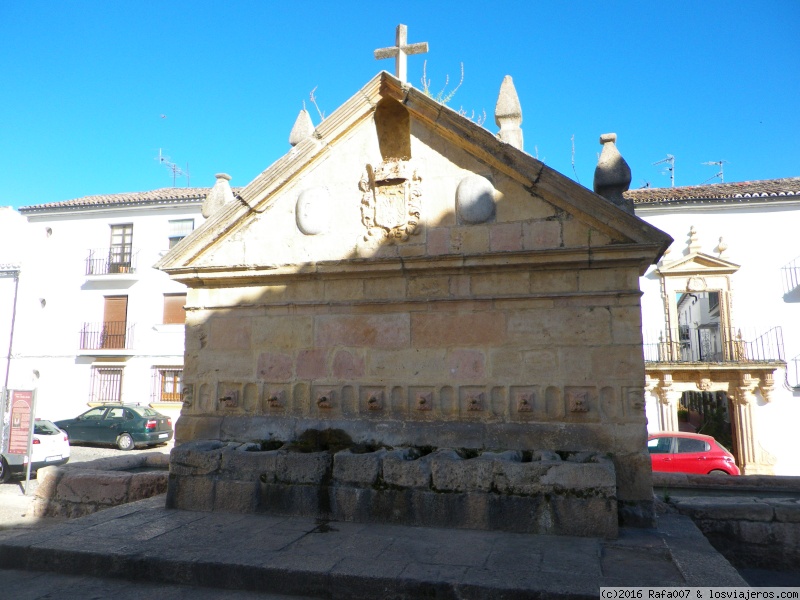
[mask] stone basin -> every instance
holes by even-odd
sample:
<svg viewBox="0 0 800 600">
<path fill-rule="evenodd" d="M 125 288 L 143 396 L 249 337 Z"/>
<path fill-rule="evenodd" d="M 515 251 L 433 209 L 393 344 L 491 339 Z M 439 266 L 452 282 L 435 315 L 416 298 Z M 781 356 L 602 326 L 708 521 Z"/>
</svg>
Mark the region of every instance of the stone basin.
<svg viewBox="0 0 800 600">
<path fill-rule="evenodd" d="M 46 467 L 38 470 L 37 476 L 38 484 L 32 509 L 34 516 L 76 518 L 115 506 L 166 493 L 168 481 L 169 456 L 159 451 L 126 456 L 103 458 L 93 461 Z"/>
</svg>

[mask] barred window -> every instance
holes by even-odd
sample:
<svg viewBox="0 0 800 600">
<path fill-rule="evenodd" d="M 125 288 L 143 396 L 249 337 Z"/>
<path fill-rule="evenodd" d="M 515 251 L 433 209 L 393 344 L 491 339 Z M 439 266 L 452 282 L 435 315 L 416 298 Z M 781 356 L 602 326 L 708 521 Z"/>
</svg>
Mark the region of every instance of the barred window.
<svg viewBox="0 0 800 600">
<path fill-rule="evenodd" d="M 179 402 L 181 398 L 182 380 L 183 368 L 171 366 L 169 367 L 153 367 L 153 389 L 152 400 L 156 402 Z"/>
<path fill-rule="evenodd" d="M 169 231 L 168 235 L 169 239 L 169 249 L 173 248 L 177 243 L 194 230 L 194 219 L 182 219 L 180 220 L 169 220 Z"/>
<path fill-rule="evenodd" d="M 89 400 L 96 403 L 107 402 L 121 402 L 122 380 L 123 368 L 93 367 L 92 372 L 91 391 Z"/>
</svg>

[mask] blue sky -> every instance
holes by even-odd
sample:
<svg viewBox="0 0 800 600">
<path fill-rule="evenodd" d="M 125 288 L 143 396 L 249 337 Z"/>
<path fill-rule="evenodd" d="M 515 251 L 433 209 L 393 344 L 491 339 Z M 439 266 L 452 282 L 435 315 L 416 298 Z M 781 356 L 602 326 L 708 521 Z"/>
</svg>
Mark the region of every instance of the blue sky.
<svg viewBox="0 0 800 600">
<path fill-rule="evenodd" d="M 314 88 L 319 108 L 329 115 L 381 69 L 393 71 L 393 60 L 375 61 L 372 50 L 393 44 L 396 24 L 408 24 L 410 42 L 428 41 L 430 53 L 409 58 L 409 82 L 419 88 L 425 59 L 432 90 L 439 91 L 449 74 L 451 90 L 464 64 L 464 83 L 448 105 L 488 116 L 485 127 L 496 133 L 493 114 L 499 86 L 506 73 L 512 75 L 522 104 L 525 150 L 590 188 L 602 132 L 617 132 L 619 148 L 633 170 L 633 187 L 669 185 L 669 176 L 653 163 L 671 154 L 676 157 L 676 185 L 698 185 L 713 177 L 719 168 L 700 163 L 723 160 L 725 182 L 800 176 L 800 1 L 792 0 L 761 2 L 524 1 L 516 2 L 362 2 L 180 1 L 5 0 L 0 6 L 0 87 L 0 206 L 22 206 L 98 194 L 149 190 L 172 185 L 172 174 L 155 159 L 160 149 L 183 169 L 188 162 L 192 186 L 212 186 L 215 172 L 229 172 L 233 185 L 245 185 L 289 149 L 288 134 L 304 100 L 316 125 L 320 120 L 308 97 Z M 575 171 L 572 165 L 572 136 L 575 142 Z"/>
</svg>

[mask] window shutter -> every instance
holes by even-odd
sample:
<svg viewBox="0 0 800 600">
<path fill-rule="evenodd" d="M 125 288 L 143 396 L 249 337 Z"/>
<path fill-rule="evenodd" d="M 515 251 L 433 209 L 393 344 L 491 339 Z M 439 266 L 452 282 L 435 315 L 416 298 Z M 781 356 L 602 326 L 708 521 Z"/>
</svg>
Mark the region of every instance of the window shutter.
<svg viewBox="0 0 800 600">
<path fill-rule="evenodd" d="M 163 324 L 181 324 L 185 323 L 185 315 L 184 306 L 186 303 L 186 294 L 164 294 L 164 309 Z"/>
</svg>

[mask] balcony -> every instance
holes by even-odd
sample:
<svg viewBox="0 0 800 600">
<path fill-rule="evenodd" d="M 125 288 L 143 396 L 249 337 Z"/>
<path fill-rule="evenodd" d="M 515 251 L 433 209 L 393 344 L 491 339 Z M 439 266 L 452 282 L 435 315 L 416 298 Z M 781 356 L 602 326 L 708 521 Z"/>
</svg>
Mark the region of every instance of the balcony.
<svg viewBox="0 0 800 600">
<path fill-rule="evenodd" d="M 84 323 L 80 333 L 80 349 L 83 353 L 92 354 L 112 355 L 127 354 L 126 350 L 131 350 L 133 346 L 133 339 L 134 325 L 122 322 L 106 322 Z"/>
<path fill-rule="evenodd" d="M 788 296 L 800 288 L 800 257 L 798 257 L 781 267 L 784 293 Z"/>
<path fill-rule="evenodd" d="M 135 274 L 137 269 L 138 250 L 133 250 L 131 247 L 126 246 L 122 247 L 116 247 L 96 249 L 90 249 L 86 261 L 86 276 L 92 276 L 119 275 L 128 275 Z"/>
<path fill-rule="evenodd" d="M 703 363 L 725 365 L 768 364 L 785 363 L 782 331 L 780 327 L 775 327 L 749 341 L 744 339 L 739 329 L 721 327 L 717 324 L 696 326 L 681 326 L 676 330 L 659 333 L 656 339 L 645 337 L 644 346 L 645 361 L 648 365 L 659 364 L 688 364 Z"/>
</svg>

